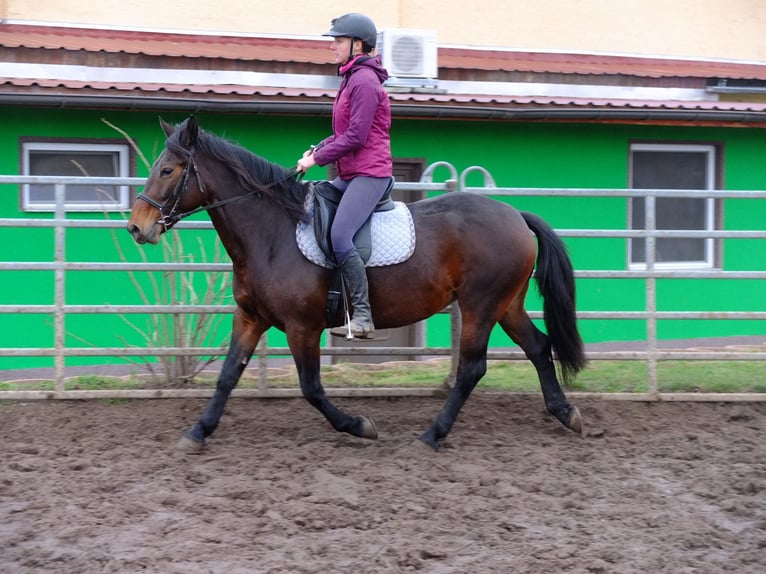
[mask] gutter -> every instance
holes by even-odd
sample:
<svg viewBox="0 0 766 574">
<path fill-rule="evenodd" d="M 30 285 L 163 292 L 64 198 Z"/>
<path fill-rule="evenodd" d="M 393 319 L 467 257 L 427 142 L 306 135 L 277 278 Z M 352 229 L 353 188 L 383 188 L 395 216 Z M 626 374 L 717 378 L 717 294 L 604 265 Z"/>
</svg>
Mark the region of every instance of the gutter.
<svg viewBox="0 0 766 574">
<path fill-rule="evenodd" d="M 527 120 L 620 120 L 643 121 L 671 120 L 692 122 L 701 121 L 744 123 L 766 122 L 766 111 L 713 110 L 633 108 L 566 107 L 556 108 L 545 108 L 458 106 L 443 103 L 437 104 L 407 104 L 391 102 L 391 108 L 393 116 L 435 119 Z M 247 101 L 178 99 L 144 96 L 140 97 L 100 96 L 66 96 L 23 94 L 0 94 L 0 105 L 44 107 L 62 109 L 82 109 L 159 110 L 195 112 L 239 113 L 332 116 L 332 102 Z"/>
</svg>

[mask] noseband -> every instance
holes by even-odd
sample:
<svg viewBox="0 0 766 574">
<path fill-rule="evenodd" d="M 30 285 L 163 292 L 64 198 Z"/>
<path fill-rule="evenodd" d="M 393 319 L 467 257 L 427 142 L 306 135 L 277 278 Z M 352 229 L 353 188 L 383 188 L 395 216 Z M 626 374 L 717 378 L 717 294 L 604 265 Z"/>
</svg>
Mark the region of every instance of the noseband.
<svg viewBox="0 0 766 574">
<path fill-rule="evenodd" d="M 201 194 L 205 197 L 205 188 L 196 165 L 195 156 L 195 148 L 193 145 L 187 152 L 188 156 L 188 160 L 185 166 L 181 177 L 177 183 L 173 193 L 168 197 L 166 201 L 162 204 L 147 196 L 143 192 L 138 194 L 136 198 L 144 201 L 159 210 L 161 216 L 156 223 L 161 224 L 164 228 L 166 232 L 182 219 L 200 210 L 209 207 L 204 205 L 197 209 L 183 213 L 176 212 L 186 191 L 190 171 L 193 171 L 195 177 Z"/>
</svg>

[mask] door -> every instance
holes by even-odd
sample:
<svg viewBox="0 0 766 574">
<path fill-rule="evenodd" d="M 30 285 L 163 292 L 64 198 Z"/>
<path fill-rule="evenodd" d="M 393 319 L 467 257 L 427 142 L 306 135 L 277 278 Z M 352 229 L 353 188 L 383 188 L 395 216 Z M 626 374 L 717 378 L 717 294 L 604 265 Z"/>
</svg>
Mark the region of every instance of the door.
<svg viewBox="0 0 766 574">
<path fill-rule="evenodd" d="M 365 348 L 384 347 L 408 347 L 423 346 L 425 342 L 425 322 L 419 322 L 412 325 L 394 329 L 376 330 L 375 339 L 369 342 L 347 341 L 338 337 L 327 335 L 327 346 L 331 348 L 343 348 L 364 346 Z M 418 182 L 426 166 L 425 158 L 394 158 L 394 176 L 397 182 Z M 341 356 L 331 356 L 331 363 L 345 362 L 358 363 L 379 363 L 393 361 L 408 361 L 423 358 L 415 355 L 345 355 Z M 425 192 L 409 190 L 405 191 L 395 189 L 392 193 L 392 199 L 406 203 L 416 201 L 425 197 Z M 332 180 L 337 174 L 331 165 L 328 169 L 328 179 Z"/>
</svg>

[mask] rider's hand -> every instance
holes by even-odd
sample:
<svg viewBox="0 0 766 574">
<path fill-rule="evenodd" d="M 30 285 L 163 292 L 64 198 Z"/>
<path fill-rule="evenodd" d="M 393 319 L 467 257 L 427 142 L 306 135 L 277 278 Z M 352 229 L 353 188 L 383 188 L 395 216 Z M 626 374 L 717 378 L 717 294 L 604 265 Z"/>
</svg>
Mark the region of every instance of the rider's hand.
<svg viewBox="0 0 766 574">
<path fill-rule="evenodd" d="M 302 158 L 298 160 L 296 169 L 301 172 L 305 173 L 307 170 L 316 165 L 313 155 L 314 148 L 313 145 L 310 149 L 304 152 Z"/>
</svg>

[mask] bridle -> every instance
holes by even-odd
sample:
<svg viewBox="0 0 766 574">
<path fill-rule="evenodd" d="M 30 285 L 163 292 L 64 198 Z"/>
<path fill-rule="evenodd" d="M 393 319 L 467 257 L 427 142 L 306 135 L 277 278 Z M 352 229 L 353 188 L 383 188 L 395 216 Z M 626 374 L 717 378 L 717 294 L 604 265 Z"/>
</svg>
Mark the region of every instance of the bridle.
<svg viewBox="0 0 766 574">
<path fill-rule="evenodd" d="M 156 223 L 161 224 L 164 228 L 166 232 L 182 219 L 201 209 L 206 209 L 212 206 L 203 205 L 191 211 L 183 213 L 176 213 L 186 191 L 190 172 L 193 171 L 195 177 L 201 194 L 205 197 L 205 188 L 199 173 L 195 159 L 195 146 L 192 145 L 187 151 L 188 156 L 188 160 L 184 167 L 183 172 L 173 191 L 163 204 L 147 196 L 142 192 L 137 195 L 136 198 L 144 201 L 159 210 L 161 216 Z"/>
<path fill-rule="evenodd" d="M 141 192 L 135 198 L 144 201 L 159 210 L 161 216 L 156 223 L 162 225 L 165 233 L 181 220 L 203 210 L 208 210 L 252 196 L 261 194 L 261 190 L 254 190 L 246 194 L 231 197 L 209 204 L 204 203 L 206 192 L 205 187 L 196 164 L 195 157 L 196 148 L 193 144 L 186 152 L 188 156 L 188 160 L 184 167 L 183 172 L 172 193 L 162 204 Z M 184 212 L 176 212 L 187 189 L 190 172 L 194 173 L 200 193 L 203 197 L 203 204 L 191 210 Z M 294 168 L 284 179 L 284 182 L 294 177 L 301 179 L 303 172 Z M 265 190 L 281 182 L 273 182 L 269 185 L 264 187 Z"/>
</svg>

